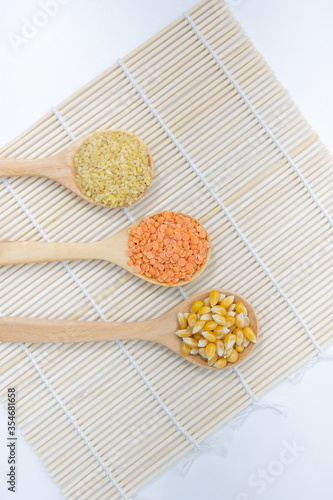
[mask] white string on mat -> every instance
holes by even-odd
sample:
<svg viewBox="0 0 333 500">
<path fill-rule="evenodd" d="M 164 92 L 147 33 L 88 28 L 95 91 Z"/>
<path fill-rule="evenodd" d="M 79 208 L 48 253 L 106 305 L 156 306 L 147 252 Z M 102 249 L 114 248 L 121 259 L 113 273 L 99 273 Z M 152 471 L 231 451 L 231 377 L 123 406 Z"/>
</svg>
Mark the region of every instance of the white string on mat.
<svg viewBox="0 0 333 500">
<path fill-rule="evenodd" d="M 121 341 L 115 341 L 118 346 L 129 360 L 140 376 L 149 390 L 178 430 L 180 432 L 185 436 L 196 449 L 200 449 L 200 445 L 190 435 L 176 419 L 163 401 L 153 387 L 139 366 L 130 353 L 122 343 Z M 107 321 L 102 311 L 89 293 L 82 285 L 71 270 L 71 275 L 75 282 L 86 296 L 99 315 L 103 322 L 107 322 Z M 51 109 L 72 141 L 77 140 L 68 127 L 65 121 L 53 106 Z M 123 206 L 123 211 L 133 224 L 134 220 L 127 208 Z"/>
<path fill-rule="evenodd" d="M 262 268 L 265 273 L 273 284 L 301 324 L 304 330 L 311 341 L 322 357 L 330 358 L 318 343 L 309 329 L 306 323 L 301 316 L 292 302 L 281 287 L 269 269 L 251 244 L 234 219 L 227 207 L 215 192 L 199 169 L 185 150 L 175 136 L 167 126 L 163 119 L 139 86 L 124 63 L 119 58 L 118 63 L 123 70 L 129 81 L 145 103 L 151 112 L 159 122 L 166 133 L 170 138 L 196 174 L 203 183 L 212 196 L 221 208 L 243 242 L 248 248 L 257 262 Z"/>
<path fill-rule="evenodd" d="M 325 216 L 333 228 L 333 219 L 323 204 L 319 199 L 294 161 L 273 132 L 255 108 L 238 83 L 223 63 L 215 51 L 201 33 L 189 15 L 185 11 L 183 15 L 199 39 L 209 52 L 226 76 L 242 98 L 252 113 L 281 152 L 286 158 L 289 163 L 321 211 Z"/>
</svg>

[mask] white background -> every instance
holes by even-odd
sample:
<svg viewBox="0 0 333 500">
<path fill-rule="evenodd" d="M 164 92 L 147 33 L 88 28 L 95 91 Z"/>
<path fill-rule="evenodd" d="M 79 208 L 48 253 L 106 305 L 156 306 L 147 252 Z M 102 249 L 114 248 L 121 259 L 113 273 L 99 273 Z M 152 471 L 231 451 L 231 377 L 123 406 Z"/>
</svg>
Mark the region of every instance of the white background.
<svg viewBox="0 0 333 500">
<path fill-rule="evenodd" d="M 332 429 L 333 407 L 330 385 L 333 375 L 333 363 L 322 361 L 308 372 L 300 384 L 294 386 L 288 381 L 283 382 L 263 398 L 283 403 L 289 410 L 287 418 L 269 409 L 254 410 L 236 432 L 226 425 L 215 434 L 225 443 L 226 454 L 209 452 L 202 455 L 196 460 L 185 478 L 179 475 L 177 463 L 141 490 L 138 496 L 143 500 L 256 500 L 332 499 L 332 461 L 333 436 Z M 0 0 L 0 144 L 5 144 L 73 92 L 169 23 L 194 4 L 194 0 L 58 0 L 59 8 L 57 13 L 46 20 L 45 26 L 38 28 L 27 43 L 12 36 L 20 34 L 26 20 L 31 21 L 41 9 L 42 0 Z M 331 94 L 333 75 L 332 53 L 333 45 L 333 3 L 328 0 L 229 0 L 232 10 L 247 32 L 325 143 L 333 151 L 332 127 L 333 105 Z M 63 497 L 29 446 L 20 437 L 18 443 L 18 486 L 16 494 L 6 492 L 7 452 L 5 441 L 6 429 L 6 417 L 4 409 L 0 406 L 0 500 L 55 500 Z M 294 455 L 287 448 L 296 444 Z M 265 475 L 264 479 L 257 479 L 260 474 Z"/>
</svg>

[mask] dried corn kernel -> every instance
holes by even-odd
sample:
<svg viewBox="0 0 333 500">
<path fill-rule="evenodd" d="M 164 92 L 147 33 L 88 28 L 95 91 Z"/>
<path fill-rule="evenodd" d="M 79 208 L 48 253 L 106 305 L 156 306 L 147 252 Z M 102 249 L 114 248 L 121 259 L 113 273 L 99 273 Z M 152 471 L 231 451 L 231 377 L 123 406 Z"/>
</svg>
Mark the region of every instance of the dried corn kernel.
<svg viewBox="0 0 333 500">
<path fill-rule="evenodd" d="M 191 313 L 187 318 L 188 326 L 191 328 L 193 328 L 195 323 L 196 323 L 197 319 L 197 317 L 195 313 Z"/>
<path fill-rule="evenodd" d="M 199 353 L 199 354 L 202 358 L 207 359 L 207 357 L 205 351 L 205 347 L 202 347 L 198 349 Z"/>
<path fill-rule="evenodd" d="M 245 319 L 243 313 L 241 313 L 237 315 L 235 319 L 235 325 L 239 328 L 244 328 L 245 326 Z"/>
<path fill-rule="evenodd" d="M 204 305 L 203 302 L 198 300 L 194 302 L 191 308 L 191 312 L 193 313 L 197 313 L 203 306 Z"/>
<path fill-rule="evenodd" d="M 193 328 L 192 333 L 194 334 L 199 332 L 203 329 L 205 325 L 205 321 L 201 320 L 197 320 Z"/>
<path fill-rule="evenodd" d="M 234 325 L 235 323 L 235 318 L 232 316 L 227 316 L 226 318 L 226 322 L 225 326 L 229 328 L 229 327 Z"/>
<path fill-rule="evenodd" d="M 208 340 L 205 338 L 203 338 L 198 341 L 198 346 L 199 348 L 204 347 L 206 347 L 207 343 L 208 345 Z"/>
<path fill-rule="evenodd" d="M 185 337 L 187 338 L 183 338 L 183 342 L 188 345 L 192 348 L 197 348 L 198 344 L 198 341 L 195 339 L 191 337 Z"/>
<path fill-rule="evenodd" d="M 238 359 L 238 353 L 236 349 L 233 349 L 230 355 L 228 356 L 227 361 L 233 363 L 237 361 Z"/>
<path fill-rule="evenodd" d="M 238 350 L 236 351 L 240 353 L 241 352 L 245 350 L 243 349 L 245 349 L 243 345 L 238 345 L 236 343 L 235 349 Z"/>
<path fill-rule="evenodd" d="M 201 316 L 198 318 L 205 321 L 211 321 L 212 319 L 212 314 L 206 314 Z"/>
<path fill-rule="evenodd" d="M 244 337 L 242 329 L 238 328 L 236 328 L 233 332 L 236 337 L 236 343 L 237 345 L 241 345 L 243 341 Z"/>
<path fill-rule="evenodd" d="M 205 349 L 205 353 L 206 353 L 208 359 L 210 359 L 216 354 L 217 348 L 217 347 L 215 343 L 208 343 Z"/>
<path fill-rule="evenodd" d="M 209 313 L 210 313 L 210 307 L 208 306 L 203 306 L 198 312 L 200 316 L 205 315 Z"/>
<path fill-rule="evenodd" d="M 192 331 L 188 329 L 183 329 L 185 330 L 178 330 L 175 334 L 181 338 L 186 337 L 190 337 L 192 335 Z"/>
<path fill-rule="evenodd" d="M 202 333 L 202 336 L 210 342 L 216 342 L 217 338 L 215 334 L 213 332 L 204 330 Z"/>
<path fill-rule="evenodd" d="M 199 341 L 199 340 L 203 338 L 201 334 L 202 333 L 197 333 L 193 335 L 193 338 Z"/>
<path fill-rule="evenodd" d="M 248 340 L 245 336 L 242 343 L 242 344 L 244 347 L 245 348 L 250 344 L 250 340 Z"/>
<path fill-rule="evenodd" d="M 178 313 L 177 317 L 180 327 L 182 330 L 186 329 L 187 325 L 187 321 L 183 313 Z"/>
<path fill-rule="evenodd" d="M 220 294 L 219 291 L 215 290 L 212 290 L 209 295 L 209 301 L 211 305 L 211 306 L 215 306 L 219 301 Z"/>
<path fill-rule="evenodd" d="M 212 306 L 211 311 L 214 313 L 219 315 L 226 316 L 227 312 L 225 308 L 223 306 L 217 305 L 213 307 Z"/>
<path fill-rule="evenodd" d="M 217 339 L 221 339 L 225 337 L 230 331 L 228 328 L 221 326 L 217 326 L 213 332 L 216 335 Z"/>
<path fill-rule="evenodd" d="M 235 309 L 237 313 L 243 313 L 245 315 L 247 314 L 247 310 L 244 304 L 240 301 L 238 301 L 235 306 Z"/>
<path fill-rule="evenodd" d="M 217 352 L 218 356 L 222 357 L 224 353 L 224 342 L 221 340 L 217 340 L 216 343 L 217 348 Z"/>
<path fill-rule="evenodd" d="M 226 321 L 227 323 L 226 317 L 219 314 L 213 314 L 213 319 L 218 325 L 222 326 L 226 326 Z"/>
<path fill-rule="evenodd" d="M 218 356 L 216 353 L 212 358 L 208 359 L 208 365 L 212 366 L 213 365 L 217 362 L 218 358 Z"/>
<path fill-rule="evenodd" d="M 205 330 L 208 331 L 213 330 L 218 326 L 216 322 L 214 321 L 207 321 L 204 327 Z"/>
<path fill-rule="evenodd" d="M 233 348 L 231 348 L 229 349 L 224 351 L 223 357 L 226 358 L 228 358 L 231 354 L 233 350 Z"/>
<path fill-rule="evenodd" d="M 199 350 L 196 348 L 192 348 L 190 352 L 191 355 L 195 355 L 199 354 Z"/>
<path fill-rule="evenodd" d="M 188 356 L 190 354 L 191 348 L 191 347 L 183 342 L 182 341 L 181 348 L 181 352 L 183 356 Z"/>
<path fill-rule="evenodd" d="M 225 338 L 224 339 L 224 344 L 225 350 L 228 350 L 233 347 L 236 341 L 236 336 L 233 334 L 227 334 Z"/>
<path fill-rule="evenodd" d="M 220 305 L 221 305 L 226 308 L 227 308 L 232 304 L 234 300 L 234 296 L 230 296 L 226 297 L 222 300 Z"/>
<path fill-rule="evenodd" d="M 251 342 L 256 343 L 256 337 L 253 331 L 250 327 L 246 327 L 243 329 L 243 333 L 246 338 L 251 341 Z"/>
<path fill-rule="evenodd" d="M 223 358 L 219 359 L 214 363 L 214 365 L 215 367 L 219 369 L 220 369 L 224 368 L 227 364 L 228 363 L 227 359 Z"/>
</svg>

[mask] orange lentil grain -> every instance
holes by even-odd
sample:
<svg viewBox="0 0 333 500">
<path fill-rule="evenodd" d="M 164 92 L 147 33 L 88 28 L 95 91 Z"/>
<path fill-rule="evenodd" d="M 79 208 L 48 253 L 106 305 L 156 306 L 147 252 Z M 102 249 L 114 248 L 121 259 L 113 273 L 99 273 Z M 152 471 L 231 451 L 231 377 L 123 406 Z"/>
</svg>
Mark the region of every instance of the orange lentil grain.
<svg viewBox="0 0 333 500">
<path fill-rule="evenodd" d="M 182 280 L 190 281 L 193 275 L 206 261 L 207 251 L 210 246 L 206 231 L 195 219 L 173 212 L 163 211 L 162 214 L 151 217 L 145 217 L 139 225 L 129 231 L 129 241 L 126 253 L 129 258 L 128 265 L 134 265 L 134 272 L 155 278 L 160 282 L 172 285 Z"/>
</svg>

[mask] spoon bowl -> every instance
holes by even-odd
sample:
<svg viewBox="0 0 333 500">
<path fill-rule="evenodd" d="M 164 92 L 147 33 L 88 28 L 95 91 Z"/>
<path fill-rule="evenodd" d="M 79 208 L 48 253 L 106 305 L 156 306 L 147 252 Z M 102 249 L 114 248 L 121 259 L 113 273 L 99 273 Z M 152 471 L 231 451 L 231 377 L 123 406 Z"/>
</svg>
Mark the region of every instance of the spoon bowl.
<svg viewBox="0 0 333 500">
<path fill-rule="evenodd" d="M 77 140 L 66 147 L 60 152 L 50 157 L 33 159 L 0 158 L 0 177 L 21 176 L 36 176 L 49 178 L 61 184 L 86 201 L 95 205 L 104 207 L 107 206 L 97 202 L 92 198 L 84 194 L 81 190 L 76 180 L 76 169 L 74 161 L 74 157 L 79 151 L 84 142 L 90 137 L 98 132 L 98 131 Z M 135 137 L 140 142 L 145 145 L 148 151 L 151 179 L 154 171 L 154 162 L 148 147 L 136 134 L 124 130 L 116 129 L 109 132 L 122 132 Z M 149 186 L 138 196 L 135 202 L 142 198 L 146 192 Z M 124 204 L 119 206 L 129 206 Z"/>
<path fill-rule="evenodd" d="M 177 312 L 188 312 L 193 302 L 197 300 L 202 300 L 208 296 L 211 291 L 202 291 L 187 299 L 157 318 L 148 321 L 124 323 L 52 320 L 6 317 L 0 317 L 0 342 L 68 343 L 79 342 L 110 341 L 132 339 L 150 341 L 163 345 L 188 361 L 205 369 L 218 370 L 214 366 L 210 366 L 198 355 L 183 356 L 181 352 L 181 340 L 175 333 L 179 328 L 177 317 Z M 225 289 L 219 289 L 220 293 L 227 295 L 234 295 L 235 299 L 242 301 L 247 309 L 251 327 L 257 339 L 259 328 L 258 321 L 255 311 L 249 302 L 238 294 Z M 255 345 L 252 341 L 239 355 L 237 362 L 227 364 L 222 370 L 231 368 L 241 363 L 252 351 Z"/>
<path fill-rule="evenodd" d="M 0 265 L 31 264 L 29 263 L 46 262 L 67 261 L 85 259 L 97 259 L 111 262 L 119 266 L 138 277 L 148 282 L 161 286 L 182 286 L 199 278 L 204 271 L 210 259 L 211 253 L 211 249 L 209 246 L 206 257 L 206 262 L 192 276 L 190 281 L 181 280 L 174 284 L 161 283 L 157 279 L 141 274 L 135 273 L 133 266 L 128 266 L 128 256 L 125 254 L 128 248 L 129 230 L 140 224 L 140 221 L 130 225 L 111 237 L 106 239 L 91 243 L 38 242 L 22 241 L 0 241 Z M 191 216 L 178 212 L 186 218 Z M 152 217 L 160 213 L 155 213 L 147 217 Z M 211 240 L 207 232 L 207 241 Z"/>
</svg>

